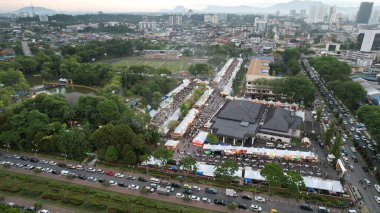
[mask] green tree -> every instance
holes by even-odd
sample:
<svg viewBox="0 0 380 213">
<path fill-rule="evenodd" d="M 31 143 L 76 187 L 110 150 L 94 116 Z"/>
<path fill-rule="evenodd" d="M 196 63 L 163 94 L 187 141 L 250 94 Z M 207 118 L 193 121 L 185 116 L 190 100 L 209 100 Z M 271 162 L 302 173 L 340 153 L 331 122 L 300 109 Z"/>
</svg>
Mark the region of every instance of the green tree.
<svg viewBox="0 0 380 213">
<path fill-rule="evenodd" d="M 379 142 L 380 140 L 380 127 L 379 129 L 380 123 L 380 107 L 378 106 L 364 105 L 357 110 L 357 114 L 360 121 L 362 121 L 365 125 L 367 129 L 371 134 L 372 138 L 373 139 L 377 142 Z M 380 151 L 380 147 L 378 145 L 378 151 Z"/>
<path fill-rule="evenodd" d="M 333 91 L 334 95 L 335 95 L 346 104 L 353 109 L 357 109 L 360 105 L 360 103 L 364 101 L 366 97 L 367 93 L 359 83 L 350 81 L 342 81 L 338 80 L 336 81 L 331 81 L 327 83 L 327 87 L 328 89 Z"/>
<path fill-rule="evenodd" d="M 187 155 L 186 157 L 180 160 L 179 165 L 182 171 L 191 172 L 195 171 L 196 167 L 195 168 L 196 163 L 195 159 L 190 155 Z"/>
<path fill-rule="evenodd" d="M 287 173 L 288 184 L 288 188 L 292 193 L 296 194 L 300 191 L 298 190 L 302 190 L 306 188 L 306 186 L 304 182 L 304 180 L 298 171 L 292 170 Z"/>
<path fill-rule="evenodd" d="M 216 144 L 219 140 L 217 136 L 215 134 L 209 133 L 207 137 L 207 141 L 211 144 Z"/>
<path fill-rule="evenodd" d="M 161 103 L 163 95 L 158 91 L 157 91 L 153 93 L 152 100 L 152 107 L 153 109 L 157 109 L 158 108 L 160 103 Z"/>
<path fill-rule="evenodd" d="M 229 159 L 227 160 L 226 160 L 222 163 L 216 166 L 215 172 L 215 176 L 218 177 L 220 177 L 227 180 L 231 180 L 237 177 L 235 175 L 236 170 L 237 172 L 239 167 L 238 164 L 234 161 Z"/>
<path fill-rule="evenodd" d="M 59 145 L 59 151 L 64 154 L 67 154 L 68 158 L 75 159 L 83 157 L 88 150 L 88 145 L 86 135 L 81 130 L 77 129 L 63 129 L 59 135 L 58 141 Z"/>
<path fill-rule="evenodd" d="M 266 163 L 260 173 L 266 180 L 270 187 L 281 187 L 287 184 L 287 178 L 284 173 L 281 167 L 275 163 Z"/>
<path fill-rule="evenodd" d="M 317 122 L 321 122 L 322 113 L 323 107 L 324 106 L 320 106 L 317 110 Z"/>
<path fill-rule="evenodd" d="M 135 152 L 132 147 L 128 144 L 124 144 L 121 155 L 124 162 L 129 165 L 134 165 L 136 164 L 138 160 L 136 156 Z"/>
<path fill-rule="evenodd" d="M 167 161 L 173 158 L 173 151 L 172 151 L 161 147 L 157 149 L 153 154 L 153 155 L 156 159 L 160 159 L 165 165 Z"/>
<path fill-rule="evenodd" d="M 340 134 L 337 134 L 336 138 L 335 138 L 333 146 L 332 153 L 335 157 L 334 162 L 333 162 L 335 166 L 337 160 L 341 157 L 341 151 L 342 139 Z"/>
<path fill-rule="evenodd" d="M 115 146 L 111 145 L 109 145 L 105 154 L 105 160 L 108 161 L 112 162 L 113 161 L 117 161 L 119 157 L 119 154 Z"/>
<path fill-rule="evenodd" d="M 205 76 L 209 77 L 210 76 L 212 72 L 212 68 L 207 64 L 201 63 L 203 64 L 195 64 L 191 65 L 189 69 L 189 73 L 192 74 L 196 78 L 201 75 L 201 76 Z"/>
</svg>

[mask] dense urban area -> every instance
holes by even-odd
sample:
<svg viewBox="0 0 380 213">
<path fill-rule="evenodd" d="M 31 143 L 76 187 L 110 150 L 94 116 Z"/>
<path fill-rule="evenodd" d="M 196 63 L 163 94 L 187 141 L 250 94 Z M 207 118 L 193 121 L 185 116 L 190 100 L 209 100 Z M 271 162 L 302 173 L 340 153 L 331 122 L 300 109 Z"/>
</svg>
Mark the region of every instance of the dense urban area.
<svg viewBox="0 0 380 213">
<path fill-rule="evenodd" d="M 0 212 L 16 213 L 23 212 L 55 213 L 88 212 L 100 213 L 171 212 L 249 212 L 292 213 L 312 211 L 321 212 L 380 213 L 380 63 L 380 7 L 372 2 L 358 2 L 356 7 L 350 9 L 317 1 L 295 1 L 264 8 L 210 6 L 203 10 L 194 10 L 179 6 L 174 9 L 153 13 L 111 13 L 103 12 L 70 14 L 32 5 L 12 12 L 0 14 Z"/>
</svg>

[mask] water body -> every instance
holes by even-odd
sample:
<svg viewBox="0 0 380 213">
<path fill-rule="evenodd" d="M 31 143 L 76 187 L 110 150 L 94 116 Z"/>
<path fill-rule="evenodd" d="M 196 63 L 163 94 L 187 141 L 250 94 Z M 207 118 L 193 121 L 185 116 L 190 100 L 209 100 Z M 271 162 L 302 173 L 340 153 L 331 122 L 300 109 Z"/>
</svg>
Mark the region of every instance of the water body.
<svg viewBox="0 0 380 213">
<path fill-rule="evenodd" d="M 69 86 L 56 88 L 49 89 L 42 91 L 37 92 L 36 94 L 44 93 L 53 94 L 60 94 L 64 95 L 70 104 L 76 104 L 80 96 L 94 96 L 96 95 L 94 91 L 90 89 L 81 87 L 77 87 L 68 85 Z M 26 76 L 26 80 L 27 80 L 29 84 L 31 89 L 35 89 L 42 88 L 43 86 L 43 78 L 40 76 L 34 75 L 32 76 Z"/>
</svg>

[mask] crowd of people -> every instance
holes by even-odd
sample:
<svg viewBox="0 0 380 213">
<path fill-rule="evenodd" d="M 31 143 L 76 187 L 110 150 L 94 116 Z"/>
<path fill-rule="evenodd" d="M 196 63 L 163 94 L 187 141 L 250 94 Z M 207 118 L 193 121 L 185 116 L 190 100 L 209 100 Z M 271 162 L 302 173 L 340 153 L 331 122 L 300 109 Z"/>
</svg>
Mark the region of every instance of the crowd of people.
<svg viewBox="0 0 380 213">
<path fill-rule="evenodd" d="M 209 121 L 211 120 L 212 116 L 214 116 L 225 103 L 226 102 L 225 97 L 222 96 L 221 93 L 224 87 L 228 82 L 234 70 L 238 64 L 239 60 L 235 59 L 233 61 L 227 69 L 225 73 L 222 77 L 218 82 L 213 82 L 209 85 L 215 90 L 213 92 L 200 111 L 202 112 L 200 112 L 195 120 L 194 124 L 190 127 L 188 132 L 186 135 L 187 138 L 192 138 L 196 136 L 200 130 L 205 128 L 205 124 Z"/>
<path fill-rule="evenodd" d="M 174 113 L 186 99 L 188 97 L 191 95 L 193 90 L 196 85 L 193 81 L 189 85 L 180 91 L 172 97 L 172 102 L 167 106 L 162 109 L 159 109 L 159 110 L 156 115 L 152 120 L 151 123 L 156 125 L 159 126 L 165 123 L 170 116 L 174 114 Z"/>
</svg>

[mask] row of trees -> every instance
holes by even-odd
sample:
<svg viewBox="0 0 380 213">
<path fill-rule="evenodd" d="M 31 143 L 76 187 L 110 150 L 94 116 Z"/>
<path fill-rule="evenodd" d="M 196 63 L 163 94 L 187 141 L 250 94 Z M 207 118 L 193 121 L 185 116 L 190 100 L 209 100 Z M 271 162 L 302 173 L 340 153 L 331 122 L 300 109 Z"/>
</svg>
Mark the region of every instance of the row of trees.
<svg viewBox="0 0 380 213">
<path fill-rule="evenodd" d="M 266 86 L 272 88 L 272 90 L 277 96 L 278 100 L 283 94 L 286 95 L 288 100 L 298 103 L 302 103 L 306 106 L 311 106 L 315 99 L 315 93 L 316 91 L 314 86 L 307 78 L 303 76 L 298 75 L 296 76 L 292 76 L 281 78 L 271 80 L 262 78 L 254 81 L 254 83 L 259 85 Z M 263 96 L 266 94 L 262 94 Z"/>
<path fill-rule="evenodd" d="M 327 89 L 333 91 L 335 96 L 339 98 L 341 100 L 351 108 L 353 109 L 357 109 L 360 105 L 361 103 L 365 101 L 367 93 L 366 92 L 363 88 L 358 82 L 348 81 L 335 80 L 327 83 Z"/>
<path fill-rule="evenodd" d="M 0 111 L 9 106 L 15 101 L 14 97 L 19 94 L 26 94 L 29 88 L 29 85 L 26 80 L 22 72 L 13 69 L 1 70 L 0 68 Z"/>
<path fill-rule="evenodd" d="M 380 140 L 380 127 L 379 129 L 380 123 L 380 107 L 378 106 L 364 105 L 357 110 L 357 114 L 360 121 L 361 121 L 365 124 L 367 129 L 371 134 L 371 135 L 375 141 L 379 142 Z"/>
</svg>

